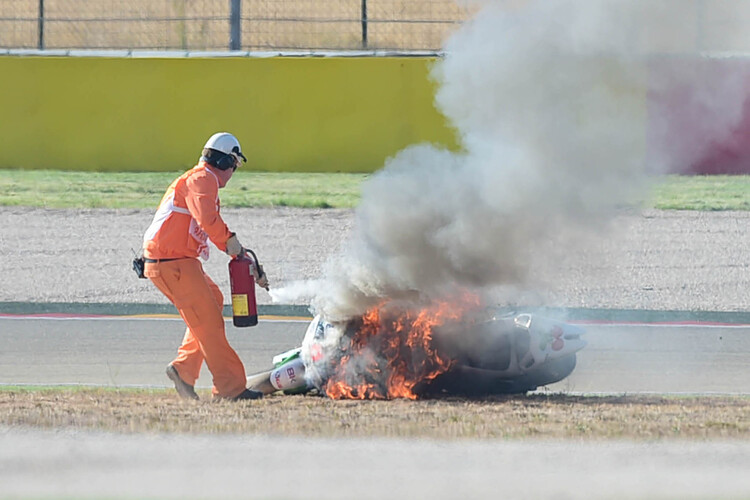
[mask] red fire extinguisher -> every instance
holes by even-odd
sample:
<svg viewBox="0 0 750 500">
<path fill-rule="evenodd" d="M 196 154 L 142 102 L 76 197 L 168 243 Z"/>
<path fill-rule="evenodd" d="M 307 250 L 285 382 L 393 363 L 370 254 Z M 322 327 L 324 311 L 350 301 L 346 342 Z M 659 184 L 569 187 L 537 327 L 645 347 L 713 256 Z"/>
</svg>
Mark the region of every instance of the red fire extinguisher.
<svg viewBox="0 0 750 500">
<path fill-rule="evenodd" d="M 232 258 L 228 264 L 229 270 L 233 317 L 233 324 L 237 327 L 248 327 L 258 325 L 257 306 L 255 292 L 255 280 L 251 268 L 254 264 L 259 276 L 263 276 L 263 270 L 259 263 L 256 254 L 251 250 L 245 248 L 245 251 Z M 249 253 L 252 257 L 252 260 L 247 254 Z"/>
</svg>

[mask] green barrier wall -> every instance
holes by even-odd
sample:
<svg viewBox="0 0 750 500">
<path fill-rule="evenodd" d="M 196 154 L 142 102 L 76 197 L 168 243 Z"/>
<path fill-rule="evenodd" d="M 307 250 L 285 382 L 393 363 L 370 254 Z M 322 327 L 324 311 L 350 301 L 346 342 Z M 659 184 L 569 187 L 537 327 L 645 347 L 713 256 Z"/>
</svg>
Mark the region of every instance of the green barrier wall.
<svg viewBox="0 0 750 500">
<path fill-rule="evenodd" d="M 434 85 L 427 76 L 433 59 L 419 58 L 130 58 L 18 57 L 0 57 L 0 144 L 0 168 L 126 171 L 180 170 L 195 163 L 206 140 L 215 131 L 230 131 L 238 137 L 253 167 L 263 171 L 288 171 L 371 172 L 382 166 L 386 158 L 411 144 L 428 141 L 455 148 L 454 132 L 433 105 Z"/>
</svg>

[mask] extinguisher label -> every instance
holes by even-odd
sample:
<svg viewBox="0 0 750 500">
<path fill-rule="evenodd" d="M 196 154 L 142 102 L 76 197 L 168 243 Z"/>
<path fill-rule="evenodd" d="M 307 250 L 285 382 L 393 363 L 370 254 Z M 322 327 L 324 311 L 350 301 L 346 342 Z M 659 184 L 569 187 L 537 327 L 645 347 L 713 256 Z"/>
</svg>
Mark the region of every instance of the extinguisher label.
<svg viewBox="0 0 750 500">
<path fill-rule="evenodd" d="M 249 316 L 249 309 L 248 298 L 247 294 L 232 294 L 232 308 L 234 316 Z"/>
</svg>

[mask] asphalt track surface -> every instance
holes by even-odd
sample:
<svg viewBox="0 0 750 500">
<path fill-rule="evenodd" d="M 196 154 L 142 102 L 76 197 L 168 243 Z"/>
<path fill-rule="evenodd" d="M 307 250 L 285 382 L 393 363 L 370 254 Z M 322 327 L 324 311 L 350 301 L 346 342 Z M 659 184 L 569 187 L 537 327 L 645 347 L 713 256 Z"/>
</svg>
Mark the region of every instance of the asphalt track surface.
<svg viewBox="0 0 750 500">
<path fill-rule="evenodd" d="M 546 389 L 554 391 L 581 393 L 629 393 L 750 394 L 750 326 L 744 325 L 666 324 L 584 324 L 588 346 L 578 354 L 578 365 L 570 377 Z M 119 387 L 130 386 L 171 387 L 162 370 L 174 356 L 184 333 L 184 323 L 178 319 L 158 319 L 115 317 L 85 318 L 52 318 L 0 317 L 0 384 L 75 384 Z M 248 374 L 270 368 L 273 356 L 300 345 L 309 320 L 303 319 L 262 319 L 257 327 L 236 329 L 227 321 L 227 336 L 245 364 Z M 211 387 L 210 373 L 204 368 L 197 387 Z"/>
</svg>

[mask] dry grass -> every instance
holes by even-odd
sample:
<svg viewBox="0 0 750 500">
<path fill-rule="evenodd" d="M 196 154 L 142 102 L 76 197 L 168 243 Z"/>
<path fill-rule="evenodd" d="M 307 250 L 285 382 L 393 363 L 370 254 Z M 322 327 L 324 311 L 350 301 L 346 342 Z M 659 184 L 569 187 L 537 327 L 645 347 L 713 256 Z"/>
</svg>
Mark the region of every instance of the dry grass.
<svg viewBox="0 0 750 500">
<path fill-rule="evenodd" d="M 228 49 L 230 3 L 226 0 L 53 0 L 45 0 L 45 48 L 215 50 Z M 358 49 L 362 47 L 362 0 L 242 0 L 242 49 L 247 50 L 280 49 Z M 368 49 L 438 50 L 447 35 L 462 21 L 469 16 L 469 8 L 457 4 L 454 0 L 368 0 Z M 0 47 L 36 48 L 38 43 L 38 0 L 12 0 L 0 2 Z"/>
<path fill-rule="evenodd" d="M 230 2 L 225 0 L 45 0 L 45 47 L 50 49 L 228 50 Z M 362 0 L 242 0 L 241 49 L 249 50 L 349 50 L 362 48 Z M 706 51 L 735 52 L 749 50 L 750 36 L 744 27 L 750 19 L 750 3 L 724 0 L 671 0 L 665 3 L 664 15 L 678 15 L 682 21 L 679 31 L 659 29 L 663 20 L 657 17 L 630 22 L 641 30 L 633 30 L 633 47 L 650 47 L 658 52 L 684 51 L 686 47 Z M 450 0 L 367 0 L 368 28 L 368 49 L 399 50 L 439 50 L 447 37 L 477 10 L 477 4 Z M 38 48 L 39 0 L 1 0 L 0 5 L 0 48 Z M 501 5 L 510 11 L 527 4 L 529 0 L 502 0 Z"/>
<path fill-rule="evenodd" d="M 723 396 L 698 397 L 537 395 L 492 398 L 481 400 L 452 399 L 412 401 L 335 401 L 315 396 L 272 396 L 260 401 L 229 402 L 181 401 L 172 390 L 117 390 L 92 388 L 28 390 L 23 388 L 0 389 L 0 425 L 139 433 L 155 432 L 217 434 L 221 433 L 356 437 L 409 437 L 451 439 L 470 438 L 562 438 L 651 440 L 656 439 L 750 439 L 750 398 Z M 200 393 L 203 399 L 209 399 L 210 394 Z"/>
</svg>

